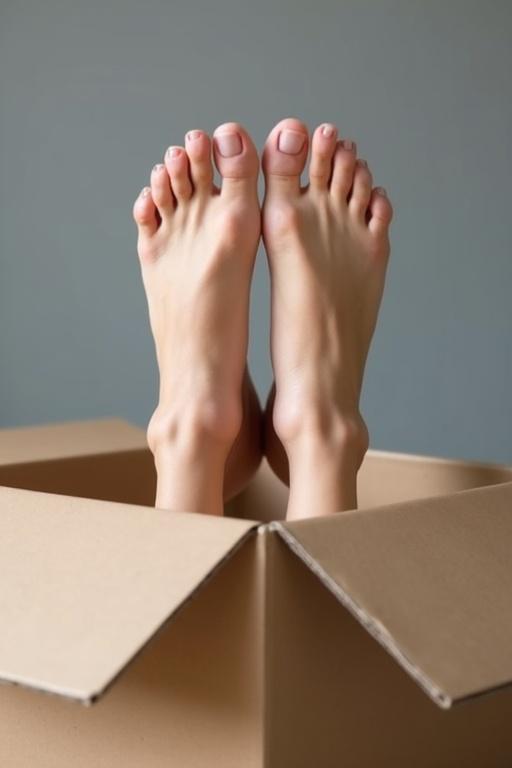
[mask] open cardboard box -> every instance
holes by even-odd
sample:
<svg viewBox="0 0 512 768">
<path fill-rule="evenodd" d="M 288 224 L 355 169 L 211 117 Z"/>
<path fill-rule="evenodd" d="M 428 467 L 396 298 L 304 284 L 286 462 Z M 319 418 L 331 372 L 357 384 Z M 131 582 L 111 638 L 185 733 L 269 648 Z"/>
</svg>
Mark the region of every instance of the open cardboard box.
<svg viewBox="0 0 512 768">
<path fill-rule="evenodd" d="M 282 523 L 287 492 L 264 463 L 250 487 L 228 507 L 223 519 L 153 510 L 154 474 L 143 432 L 122 422 L 112 421 L 0 431 L 0 679 L 13 685 L 0 686 L 0 764 L 1 768 L 334 768 L 509 767 L 512 763 L 512 502 L 512 472 L 510 468 L 370 452 L 359 475 L 361 510 L 294 523 Z"/>
</svg>

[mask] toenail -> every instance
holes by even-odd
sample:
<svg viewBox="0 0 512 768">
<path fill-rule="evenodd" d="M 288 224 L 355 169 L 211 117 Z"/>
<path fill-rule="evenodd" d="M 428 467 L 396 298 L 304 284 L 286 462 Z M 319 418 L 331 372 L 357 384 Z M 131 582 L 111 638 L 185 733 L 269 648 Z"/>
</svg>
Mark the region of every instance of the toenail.
<svg viewBox="0 0 512 768">
<path fill-rule="evenodd" d="M 386 189 L 382 187 L 377 187 L 379 188 L 376 188 L 375 192 L 379 195 L 386 198 L 388 197 Z"/>
<path fill-rule="evenodd" d="M 356 149 L 355 141 L 354 143 L 351 139 L 346 139 L 342 141 L 342 145 L 345 150 L 354 152 Z"/>
<path fill-rule="evenodd" d="M 322 127 L 322 133 L 325 138 L 330 138 L 335 134 L 336 130 L 336 129 L 333 125 L 329 124 L 324 124 Z"/>
<path fill-rule="evenodd" d="M 162 164 L 156 164 L 153 169 L 154 172 L 159 173 L 163 171 L 164 169 L 164 165 Z"/>
<path fill-rule="evenodd" d="M 191 141 L 194 141 L 202 137 L 202 132 L 197 130 L 193 130 L 195 131 L 190 131 L 187 135 L 187 139 Z"/>
<path fill-rule="evenodd" d="M 241 138 L 239 134 L 235 132 L 236 133 L 223 133 L 217 134 L 214 138 L 216 146 L 220 154 L 224 157 L 232 157 L 241 154 L 243 147 Z"/>
<path fill-rule="evenodd" d="M 305 138 L 304 134 L 289 129 L 285 129 L 280 132 L 278 139 L 278 148 L 282 153 L 295 155 L 299 153 L 305 145 Z"/>
<path fill-rule="evenodd" d="M 167 155 L 170 157 L 175 158 L 181 155 L 181 149 L 178 147 L 169 147 L 167 151 Z"/>
<path fill-rule="evenodd" d="M 141 197 L 144 198 L 148 197 L 151 191 L 149 187 L 144 187 L 141 192 Z"/>
<path fill-rule="evenodd" d="M 368 165 L 366 160 L 362 159 L 358 159 L 358 164 L 359 166 L 364 168 L 368 168 Z"/>
</svg>

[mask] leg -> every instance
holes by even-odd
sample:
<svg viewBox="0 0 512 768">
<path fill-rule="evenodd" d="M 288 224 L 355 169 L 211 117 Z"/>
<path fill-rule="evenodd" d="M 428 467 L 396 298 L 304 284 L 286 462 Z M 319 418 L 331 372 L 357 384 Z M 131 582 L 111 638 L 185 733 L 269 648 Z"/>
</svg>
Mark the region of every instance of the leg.
<svg viewBox="0 0 512 768">
<path fill-rule="evenodd" d="M 277 125 L 267 139 L 262 162 L 267 182 L 263 214 L 263 236 L 269 261 L 272 287 L 272 357 L 276 385 L 266 410 L 273 420 L 265 425 L 266 453 L 279 475 L 290 482 L 289 519 L 356 508 L 356 475 L 368 447 L 368 431 L 358 408 L 366 360 L 378 316 L 389 253 L 388 229 L 393 210 L 382 188 L 372 189 L 372 178 L 365 161 L 357 160 L 353 141 L 338 141 L 335 127 L 328 124 L 318 127 L 313 135 L 308 187 L 301 189 L 300 176 L 307 160 L 309 137 L 305 125 L 290 118 Z"/>
<path fill-rule="evenodd" d="M 138 249 L 160 375 L 159 402 L 148 427 L 148 442 L 154 455 L 157 472 L 157 506 L 174 510 L 222 514 L 224 490 L 229 494 L 239 489 L 259 462 L 261 420 L 258 405 L 246 369 L 250 284 L 260 232 L 260 214 L 257 193 L 258 156 L 251 139 L 240 125 L 232 123 L 219 127 L 214 135 L 213 154 L 223 182 L 220 190 L 213 185 L 210 138 L 202 131 L 188 132 L 185 147 L 170 147 L 163 163 L 154 167 L 150 186 L 142 191 L 133 208 L 138 230 Z M 249 427 L 258 426 L 251 445 Z M 240 450 L 234 453 L 235 442 Z"/>
</svg>

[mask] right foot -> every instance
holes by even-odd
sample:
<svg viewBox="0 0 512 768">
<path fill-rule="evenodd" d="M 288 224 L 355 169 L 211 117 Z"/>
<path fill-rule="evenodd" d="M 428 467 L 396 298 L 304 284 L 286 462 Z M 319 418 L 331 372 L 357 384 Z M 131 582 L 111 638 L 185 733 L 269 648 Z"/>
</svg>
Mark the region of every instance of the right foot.
<svg viewBox="0 0 512 768">
<path fill-rule="evenodd" d="M 247 350 L 250 282 L 260 233 L 260 213 L 257 193 L 258 157 L 252 141 L 240 124 L 228 123 L 214 132 L 213 151 L 216 165 L 222 177 L 221 190 L 214 187 L 210 137 L 200 130 L 187 133 L 185 147 L 170 147 L 163 163 L 153 167 L 150 187 L 144 188 L 134 205 L 134 217 L 138 227 L 138 249 L 160 374 L 159 403 L 148 428 L 148 441 L 155 456 L 158 478 L 157 506 L 187 511 L 222 513 L 222 484 L 226 459 L 240 429 L 243 409 L 242 396 Z"/>
<path fill-rule="evenodd" d="M 301 188 L 300 178 L 307 159 L 309 139 L 307 128 L 300 121 L 288 118 L 277 125 L 268 137 L 262 159 L 266 181 L 266 193 L 263 211 L 263 237 L 269 261 L 272 285 L 272 357 L 277 391 L 272 416 L 275 430 L 286 451 L 290 468 L 291 493 L 289 517 L 298 517 L 356 507 L 356 474 L 368 445 L 368 432 L 358 409 L 365 363 L 378 316 L 389 253 L 388 229 L 393 213 L 383 188 L 372 188 L 372 177 L 365 162 L 357 159 L 354 143 L 337 141 L 336 127 L 328 124 L 318 127 L 313 135 L 308 187 Z M 323 477 L 326 485 L 322 507 L 317 504 L 315 491 Z M 310 490 L 301 484 L 306 471 Z"/>
</svg>

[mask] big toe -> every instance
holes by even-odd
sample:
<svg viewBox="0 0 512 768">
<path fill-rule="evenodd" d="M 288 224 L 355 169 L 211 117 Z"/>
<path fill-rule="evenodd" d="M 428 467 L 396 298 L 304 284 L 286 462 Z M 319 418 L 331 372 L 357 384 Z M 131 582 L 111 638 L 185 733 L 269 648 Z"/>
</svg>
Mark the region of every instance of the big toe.
<svg viewBox="0 0 512 768">
<path fill-rule="evenodd" d="M 309 137 L 307 127 L 299 120 L 291 118 L 280 121 L 273 129 L 266 140 L 263 156 L 263 168 L 266 178 L 267 191 L 280 190 L 287 193 L 300 191 L 300 177 L 305 165 L 308 152 Z"/>
<path fill-rule="evenodd" d="M 259 163 L 257 151 L 253 141 L 246 130 L 239 123 L 231 122 L 220 126 L 215 130 L 213 138 L 214 157 L 217 168 L 223 180 L 222 185 L 222 194 L 229 194 L 236 190 L 246 188 L 256 191 Z"/>
</svg>

